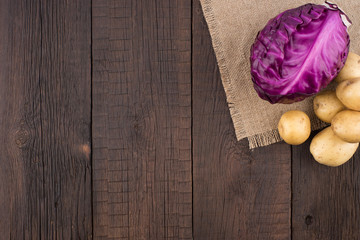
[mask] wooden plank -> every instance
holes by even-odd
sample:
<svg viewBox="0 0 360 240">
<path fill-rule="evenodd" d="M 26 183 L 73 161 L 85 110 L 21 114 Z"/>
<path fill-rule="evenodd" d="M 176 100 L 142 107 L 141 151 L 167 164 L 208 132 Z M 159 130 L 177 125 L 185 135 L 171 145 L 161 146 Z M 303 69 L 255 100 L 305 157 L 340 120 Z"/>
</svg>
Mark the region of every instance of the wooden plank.
<svg viewBox="0 0 360 240">
<path fill-rule="evenodd" d="M 194 196 L 193 200 L 194 222 L 194 239 L 290 239 L 291 189 L 291 154 L 290 147 L 283 143 L 275 144 L 269 147 L 257 149 L 253 151 L 248 150 L 248 140 L 236 141 L 235 135 L 217 65 L 206 23 L 203 17 L 199 0 L 194 0 L 193 27 L 193 184 Z"/>
<path fill-rule="evenodd" d="M 192 239 L 192 189 L 191 166 L 191 0 L 154 0 L 144 1 L 122 0 L 117 1 L 103 0 L 93 0 L 93 159 L 94 239 Z"/>
<path fill-rule="evenodd" d="M 357 164 L 360 160 L 360 154 L 358 150 L 353 159 L 341 166 L 336 168 L 328 167 L 317 163 L 312 157 L 309 151 L 310 139 L 304 145 L 293 147 L 293 191 L 292 222 L 293 239 L 360 239 L 360 194 L 360 166 Z M 314 133 L 311 138 L 315 135 Z"/>
<path fill-rule="evenodd" d="M 0 5 L 0 121 L 0 225 L 1 239 L 90 239 L 92 231 L 91 213 L 91 169 L 90 152 L 91 74 L 90 51 L 91 34 L 90 1 L 83 0 L 61 1 L 39 1 L 1 0 Z"/>
</svg>

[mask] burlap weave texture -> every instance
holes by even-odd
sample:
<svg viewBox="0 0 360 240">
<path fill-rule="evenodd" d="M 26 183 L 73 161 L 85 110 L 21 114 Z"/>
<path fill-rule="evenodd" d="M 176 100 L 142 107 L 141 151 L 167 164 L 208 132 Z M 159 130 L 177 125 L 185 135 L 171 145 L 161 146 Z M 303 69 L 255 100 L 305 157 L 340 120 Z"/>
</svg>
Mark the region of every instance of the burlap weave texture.
<svg viewBox="0 0 360 240">
<path fill-rule="evenodd" d="M 312 102 L 313 98 L 309 98 L 301 102 L 293 104 L 271 104 L 259 98 L 253 87 L 250 74 L 250 49 L 253 42 L 258 31 L 262 29 L 270 18 L 272 18 L 284 10 L 300 6 L 309 2 L 298 0 L 224 0 L 201 0 L 202 7 L 209 29 L 220 72 L 236 134 L 238 140 L 248 138 L 250 148 L 264 146 L 281 141 L 280 137 L 277 130 L 277 123 L 283 113 L 289 110 L 301 110 L 307 113 L 311 120 L 313 130 L 319 129 L 325 125 L 317 119 L 313 112 Z M 341 1 L 332 1 L 344 10 L 354 24 L 349 28 L 350 39 L 350 50 L 356 53 L 360 53 L 360 15 L 360 0 L 343 0 Z M 325 1 L 314 1 L 311 3 L 323 4 Z"/>
</svg>

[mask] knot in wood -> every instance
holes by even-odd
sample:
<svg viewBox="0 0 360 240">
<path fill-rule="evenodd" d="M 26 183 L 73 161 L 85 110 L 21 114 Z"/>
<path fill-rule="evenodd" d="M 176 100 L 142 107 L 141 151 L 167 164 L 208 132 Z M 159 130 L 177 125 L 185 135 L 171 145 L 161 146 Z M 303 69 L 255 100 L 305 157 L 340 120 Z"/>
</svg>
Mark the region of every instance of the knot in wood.
<svg viewBox="0 0 360 240">
<path fill-rule="evenodd" d="M 305 224 L 307 225 L 311 225 L 313 222 L 313 216 L 309 215 L 308 214 L 305 218 Z"/>
<path fill-rule="evenodd" d="M 29 131 L 23 128 L 22 128 L 16 132 L 15 135 L 15 142 L 16 144 L 19 148 L 24 147 L 30 138 L 30 136 Z"/>
</svg>

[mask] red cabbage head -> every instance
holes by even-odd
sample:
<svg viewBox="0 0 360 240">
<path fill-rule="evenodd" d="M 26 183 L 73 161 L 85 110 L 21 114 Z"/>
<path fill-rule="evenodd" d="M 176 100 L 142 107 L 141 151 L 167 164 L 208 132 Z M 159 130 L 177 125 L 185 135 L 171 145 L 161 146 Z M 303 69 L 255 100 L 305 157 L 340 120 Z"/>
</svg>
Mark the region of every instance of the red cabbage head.
<svg viewBox="0 0 360 240">
<path fill-rule="evenodd" d="M 293 103 L 304 99 L 317 93 L 328 85 L 336 76 L 344 65 L 348 54 L 350 41 L 347 29 L 350 24 L 350 21 L 342 10 L 334 4 L 328 3 L 324 5 L 307 4 L 293 9 L 285 11 L 269 21 L 265 27 L 259 32 L 251 48 L 251 75 L 255 90 L 261 98 L 272 103 Z"/>
</svg>

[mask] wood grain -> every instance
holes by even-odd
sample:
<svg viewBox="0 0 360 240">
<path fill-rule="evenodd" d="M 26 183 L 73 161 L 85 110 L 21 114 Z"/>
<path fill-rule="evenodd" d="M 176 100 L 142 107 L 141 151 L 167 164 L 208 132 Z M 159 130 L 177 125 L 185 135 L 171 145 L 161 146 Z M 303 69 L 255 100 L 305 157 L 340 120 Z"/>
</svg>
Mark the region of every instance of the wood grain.
<svg viewBox="0 0 360 240">
<path fill-rule="evenodd" d="M 360 178 L 359 169 L 360 153 L 343 166 L 336 168 L 325 167 L 315 162 L 309 152 L 310 140 L 300 146 L 293 147 L 280 143 L 250 151 L 246 139 L 237 143 L 210 37 L 198 0 L 124 0 L 20 1 L 0 0 L 0 146 L 0 239 L 252 239 L 360 239 Z"/>
<path fill-rule="evenodd" d="M 360 231 L 359 227 L 360 223 L 360 166 L 358 163 L 360 159 L 360 154 L 358 150 L 353 159 L 341 166 L 336 168 L 324 166 L 319 164 L 314 160 L 309 151 L 309 147 L 312 136 L 304 145 L 293 147 L 293 184 L 292 225 L 293 239 L 355 239 L 360 239 Z"/>
<path fill-rule="evenodd" d="M 202 13 L 200 3 L 196 0 L 193 6 L 194 11 L 193 20 L 193 169 L 193 182 L 194 239 L 290 239 L 291 189 L 291 157 L 290 147 L 283 143 L 275 144 L 269 147 L 249 151 L 247 140 L 237 142 L 226 101 L 226 97 L 222 85 L 214 53 L 212 49 L 209 33 Z"/>
<path fill-rule="evenodd" d="M 4 0 L 0 2 L 0 118 L 0 230 L 2 239 L 90 239 L 92 230 L 91 191 L 91 169 L 90 152 L 91 74 L 90 51 L 91 34 L 90 1 L 85 0 L 59 1 L 35 1 Z"/>
<path fill-rule="evenodd" d="M 144 1 L 122 0 L 117 1 L 93 0 L 93 159 L 94 239 L 192 239 L 192 191 L 191 160 L 191 0 L 158 0 Z"/>
</svg>

